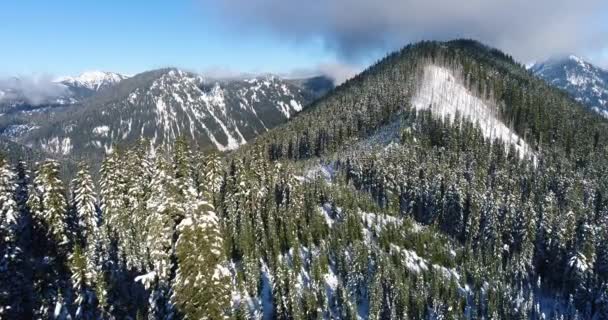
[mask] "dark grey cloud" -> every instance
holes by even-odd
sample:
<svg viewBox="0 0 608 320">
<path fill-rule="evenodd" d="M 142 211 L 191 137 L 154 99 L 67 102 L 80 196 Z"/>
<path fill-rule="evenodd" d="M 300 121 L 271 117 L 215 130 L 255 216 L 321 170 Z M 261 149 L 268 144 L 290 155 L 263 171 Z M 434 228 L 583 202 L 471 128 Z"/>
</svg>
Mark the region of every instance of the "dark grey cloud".
<svg viewBox="0 0 608 320">
<path fill-rule="evenodd" d="M 321 40 L 330 49 L 335 50 L 342 58 L 358 58 L 376 50 L 394 49 L 409 42 L 426 39 L 444 40 L 463 37 L 476 39 L 505 50 L 524 61 L 544 58 L 555 54 L 574 53 L 584 54 L 608 46 L 608 1 L 603 0 L 308 0 L 203 0 L 211 10 L 218 10 L 225 23 L 243 30 L 260 29 L 272 32 L 291 41 L 310 41 Z"/>
<path fill-rule="evenodd" d="M 11 77 L 3 79 L 0 79 L 0 102 L 13 100 L 22 100 L 35 105 L 60 97 L 65 96 L 69 94 L 68 87 L 53 81 L 53 77 L 49 75 L 32 75 L 34 76 Z"/>
</svg>

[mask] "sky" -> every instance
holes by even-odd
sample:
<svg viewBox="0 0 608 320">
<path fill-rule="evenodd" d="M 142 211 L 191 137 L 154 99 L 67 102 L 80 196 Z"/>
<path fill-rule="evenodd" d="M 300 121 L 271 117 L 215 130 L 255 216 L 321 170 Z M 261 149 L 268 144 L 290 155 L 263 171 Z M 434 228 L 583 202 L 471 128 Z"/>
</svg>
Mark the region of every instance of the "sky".
<svg viewBox="0 0 608 320">
<path fill-rule="evenodd" d="M 608 1 L 602 0 L 276 0 L 112 0 L 94 1 L 72 0 L 13 0 L 4 2 L 0 11 L 0 76 L 41 74 L 58 76 L 75 75 L 87 70 L 100 70 L 132 74 L 156 68 L 172 66 L 216 76 L 269 72 L 293 76 L 323 73 L 339 78 L 345 78 L 386 54 L 410 42 L 426 39 L 445 40 L 464 37 L 476 39 L 505 51 L 524 63 L 541 60 L 553 56 L 574 53 L 604 67 L 608 67 Z"/>
</svg>

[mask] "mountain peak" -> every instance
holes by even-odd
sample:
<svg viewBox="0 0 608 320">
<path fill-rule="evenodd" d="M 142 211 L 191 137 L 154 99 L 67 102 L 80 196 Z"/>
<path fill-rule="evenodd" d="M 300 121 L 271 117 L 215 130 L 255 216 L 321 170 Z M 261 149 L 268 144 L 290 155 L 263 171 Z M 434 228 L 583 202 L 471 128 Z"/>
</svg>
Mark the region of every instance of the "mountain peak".
<svg viewBox="0 0 608 320">
<path fill-rule="evenodd" d="M 570 55 L 561 59 L 553 59 L 546 62 L 534 65 L 531 70 L 534 74 L 555 86 L 568 92 L 577 101 L 608 118 L 608 71 L 594 65 L 575 55 Z"/>
<path fill-rule="evenodd" d="M 580 64 L 582 64 L 586 63 L 583 59 L 575 55 L 569 55 L 568 58 L 570 60 L 576 62 Z"/>
<path fill-rule="evenodd" d="M 57 81 L 66 85 L 86 88 L 94 91 L 98 91 L 104 89 L 117 83 L 123 80 L 128 78 L 127 76 L 120 74 L 112 72 L 96 71 L 86 71 L 75 77 L 63 77 Z"/>
</svg>

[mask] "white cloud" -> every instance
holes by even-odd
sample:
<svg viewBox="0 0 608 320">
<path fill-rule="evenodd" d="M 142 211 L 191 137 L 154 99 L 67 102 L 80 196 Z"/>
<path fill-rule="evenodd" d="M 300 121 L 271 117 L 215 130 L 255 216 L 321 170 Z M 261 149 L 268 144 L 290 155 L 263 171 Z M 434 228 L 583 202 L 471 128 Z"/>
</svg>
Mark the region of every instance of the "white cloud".
<svg viewBox="0 0 608 320">
<path fill-rule="evenodd" d="M 340 84 L 351 78 L 361 71 L 361 67 L 349 64 L 334 62 L 324 62 L 312 67 L 302 68 L 296 68 L 282 73 L 276 74 L 277 76 L 288 79 L 294 79 L 309 78 L 319 76 L 325 76 L 333 80 L 336 85 Z M 243 72 L 227 67 L 219 66 L 215 66 L 204 69 L 199 73 L 204 77 L 214 79 L 239 79 L 252 78 L 272 74 L 267 72 Z"/>
<path fill-rule="evenodd" d="M 47 101 L 50 99 L 69 94 L 67 87 L 64 86 L 53 81 L 53 77 L 49 75 L 34 75 L 30 76 L 12 77 L 4 79 L 0 79 L 0 89 L 5 93 L 0 96 L 0 102 L 8 100 L 24 100 L 29 103 L 36 105 Z"/>
</svg>

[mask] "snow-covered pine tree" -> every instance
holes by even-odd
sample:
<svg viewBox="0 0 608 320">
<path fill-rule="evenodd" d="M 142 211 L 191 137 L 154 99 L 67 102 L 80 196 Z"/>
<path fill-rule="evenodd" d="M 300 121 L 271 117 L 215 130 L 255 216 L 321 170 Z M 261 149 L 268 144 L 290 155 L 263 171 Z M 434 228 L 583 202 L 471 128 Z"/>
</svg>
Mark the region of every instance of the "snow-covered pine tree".
<svg viewBox="0 0 608 320">
<path fill-rule="evenodd" d="M 125 209 L 125 205 L 126 183 L 123 175 L 124 163 L 122 163 L 120 156 L 121 151 L 115 148 L 111 153 L 107 154 L 101 165 L 100 174 L 100 208 L 102 212 L 101 239 L 102 241 L 103 263 L 117 267 L 120 261 L 109 261 L 111 256 L 115 257 L 119 255 L 111 245 L 111 241 L 118 241 L 121 226 L 120 219 Z"/>
<path fill-rule="evenodd" d="M 146 266 L 145 256 L 146 256 L 145 238 L 146 234 L 141 229 L 145 225 L 148 214 L 146 205 L 150 195 L 152 176 L 152 165 L 153 157 L 146 141 L 141 141 L 132 149 L 128 150 L 125 154 L 124 165 L 126 170 L 124 175 L 125 187 L 126 191 L 124 197 L 128 210 L 122 221 L 121 241 L 123 250 L 127 258 L 127 265 L 138 271 L 144 270 Z"/>
<path fill-rule="evenodd" d="M 0 318 L 12 319 L 20 318 L 24 315 L 23 304 L 23 300 L 26 294 L 25 289 L 25 278 L 21 267 L 24 261 L 24 254 L 23 250 L 19 245 L 19 238 L 21 214 L 20 209 L 15 198 L 17 189 L 16 175 L 10 167 L 9 163 L 4 159 L 0 159 Z"/>
<path fill-rule="evenodd" d="M 102 282 L 101 276 L 104 272 L 100 267 L 101 260 L 99 256 L 99 251 L 101 248 L 99 241 L 100 234 L 99 230 L 99 217 L 97 209 L 97 201 L 92 178 L 89 172 L 88 165 L 81 163 L 72 184 L 73 195 L 72 206 L 76 216 L 76 233 L 78 240 L 70 257 L 70 266 L 72 273 L 72 286 L 76 297 L 74 301 L 75 307 L 75 318 L 82 319 L 91 319 L 95 317 L 96 313 L 96 299 L 95 290 L 102 287 L 103 283 L 97 284 L 98 280 Z M 103 291 L 100 295 L 104 296 Z"/>
<path fill-rule="evenodd" d="M 230 306 L 230 289 L 229 272 L 225 265 L 225 258 L 223 254 L 223 240 L 220 231 L 218 218 L 211 205 L 203 200 L 199 200 L 195 204 L 194 209 L 181 222 L 178 228 L 180 234 L 176 244 L 176 253 L 178 266 L 176 279 L 173 285 L 173 294 L 172 299 L 180 312 L 188 319 L 225 319 Z"/>
<path fill-rule="evenodd" d="M 69 274 L 67 267 L 68 252 L 70 243 L 67 227 L 67 206 L 63 184 L 59 176 L 59 164 L 53 160 L 47 160 L 39 166 L 27 203 L 34 220 L 34 235 L 33 242 L 37 244 L 33 248 L 33 254 L 38 263 L 34 281 L 34 315 L 38 318 L 50 318 L 53 312 L 60 315 L 66 312 L 65 301 L 61 297 L 65 296 L 69 286 L 67 285 Z"/>
<path fill-rule="evenodd" d="M 78 172 L 72 182 L 73 197 L 72 202 L 72 206 L 76 214 L 77 222 L 77 233 L 79 242 L 86 252 L 95 248 L 95 240 L 99 225 L 99 217 L 97 209 L 97 198 L 94 189 L 95 187 L 87 165 L 81 162 Z M 87 254 L 90 258 L 94 257 L 93 252 Z"/>
<path fill-rule="evenodd" d="M 20 248 L 20 254 L 22 254 L 18 268 L 22 272 L 24 281 L 18 287 L 22 298 L 21 301 L 22 311 L 21 318 L 32 318 L 34 296 L 33 285 L 33 277 L 34 267 L 32 263 L 32 247 L 36 244 L 32 241 L 33 231 L 33 219 L 27 203 L 29 196 L 29 190 L 31 186 L 30 173 L 25 161 L 19 161 L 16 166 L 15 170 L 16 174 L 16 184 L 15 197 L 20 215 L 19 224 L 18 245 Z"/>
<path fill-rule="evenodd" d="M 201 161 L 202 163 L 197 174 L 198 178 L 197 181 L 199 193 L 202 198 L 207 199 L 216 207 L 219 205 L 217 198 L 224 181 L 225 168 L 219 156 L 215 153 L 210 153 L 202 157 Z"/>
<path fill-rule="evenodd" d="M 94 292 L 94 288 L 91 281 L 96 279 L 95 275 L 96 273 L 94 269 L 92 274 L 87 258 L 87 257 L 80 244 L 76 244 L 71 254 L 69 263 L 72 275 L 71 277 L 73 293 L 75 297 L 74 302 L 74 319 L 95 319 L 97 314 L 96 309 Z"/>
<path fill-rule="evenodd" d="M 148 216 L 146 220 L 146 247 L 149 254 L 149 263 L 151 269 L 145 278 L 150 282 L 145 286 L 151 288 L 149 303 L 149 319 L 163 319 L 173 314 L 173 304 L 170 300 L 171 292 L 172 272 L 175 268 L 174 261 L 174 237 L 176 230 L 176 218 L 185 216 L 182 204 L 177 201 L 176 193 L 172 190 L 176 183 L 169 165 L 161 156 L 156 159 L 154 178 L 152 182 L 151 194 L 147 204 Z"/>
<path fill-rule="evenodd" d="M 456 238 L 460 238 L 464 225 L 463 207 L 462 198 L 459 191 L 455 185 L 449 185 L 445 198 L 445 202 L 441 224 L 442 229 L 446 231 L 449 234 Z"/>
</svg>

